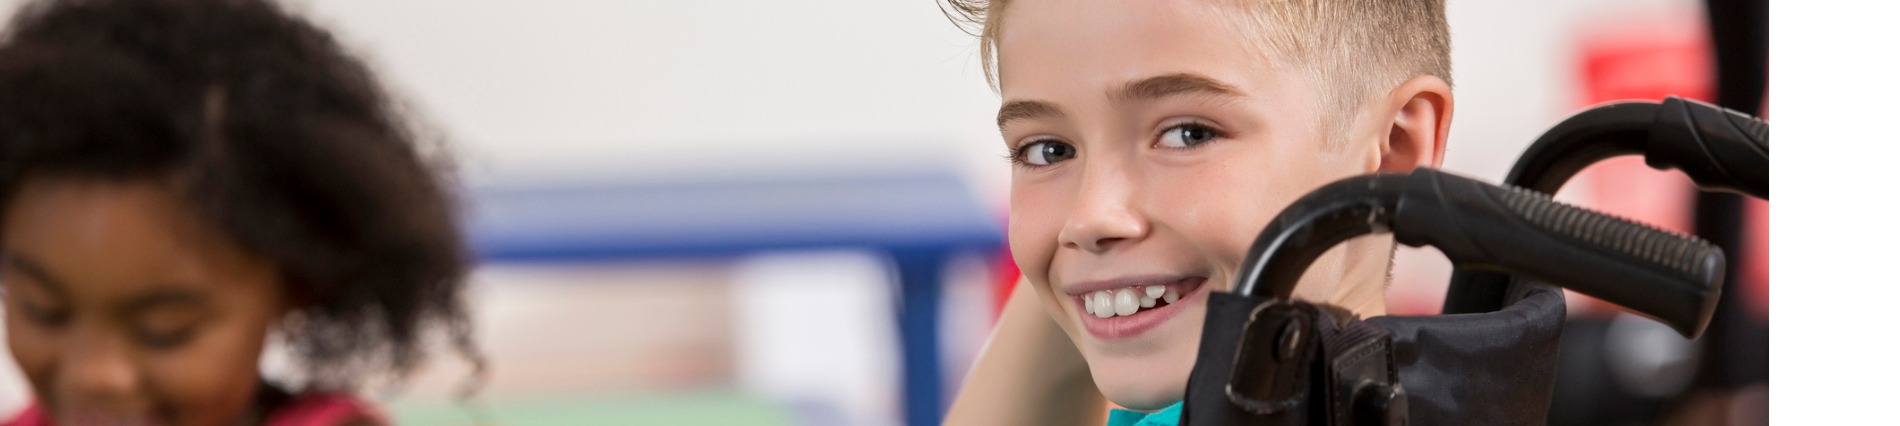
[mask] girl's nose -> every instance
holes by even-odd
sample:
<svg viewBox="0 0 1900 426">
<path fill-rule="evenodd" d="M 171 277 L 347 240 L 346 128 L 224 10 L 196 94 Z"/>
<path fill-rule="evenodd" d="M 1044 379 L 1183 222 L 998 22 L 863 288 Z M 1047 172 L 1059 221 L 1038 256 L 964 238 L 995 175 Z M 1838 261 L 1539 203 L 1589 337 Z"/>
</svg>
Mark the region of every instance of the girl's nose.
<svg viewBox="0 0 1900 426">
<path fill-rule="evenodd" d="M 97 332 L 81 332 L 80 336 L 75 336 L 61 352 L 55 385 L 63 405 L 81 405 L 94 408 L 115 410 L 119 407 L 131 407 L 138 398 L 140 374 L 133 349 L 118 340 Z"/>
</svg>

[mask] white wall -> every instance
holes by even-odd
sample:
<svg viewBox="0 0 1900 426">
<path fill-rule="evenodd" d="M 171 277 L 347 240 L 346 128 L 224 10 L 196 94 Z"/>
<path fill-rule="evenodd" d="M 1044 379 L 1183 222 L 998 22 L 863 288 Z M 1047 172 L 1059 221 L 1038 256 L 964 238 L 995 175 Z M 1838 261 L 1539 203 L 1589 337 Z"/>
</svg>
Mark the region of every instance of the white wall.
<svg viewBox="0 0 1900 426">
<path fill-rule="evenodd" d="M 588 1 L 334 0 L 310 3 L 312 13 L 375 59 L 386 75 L 452 136 L 469 158 L 473 179 L 559 175 L 672 175 L 782 168 L 888 167 L 941 161 L 989 177 L 1006 172 L 990 118 L 998 102 L 982 80 L 971 38 L 953 28 L 930 1 Z"/>
<path fill-rule="evenodd" d="M 978 70 L 974 39 L 953 28 L 932 0 L 771 1 L 767 0 L 639 1 L 572 0 L 512 1 L 490 0 L 291 0 L 371 61 L 420 114 L 451 138 L 472 180 L 560 178 L 605 175 L 672 175 L 784 168 L 884 167 L 944 161 L 954 164 L 998 199 L 1004 191 L 1007 171 L 991 120 L 997 101 Z M 1580 21 L 1613 13 L 1694 9 L 1700 2 L 1689 0 L 1452 0 L 1448 2 L 1458 103 L 1446 168 L 1488 179 L 1499 179 L 1522 147 L 1574 106 L 1572 48 Z M 23 0 L 0 0 L 8 15 Z"/>
<path fill-rule="evenodd" d="M 475 181 L 502 177 L 610 174 L 684 174 L 764 168 L 882 167 L 949 160 L 999 202 L 1006 191 L 1006 168 L 991 119 L 998 100 L 982 80 L 972 38 L 953 28 L 931 0 L 765 1 L 586 1 L 329 0 L 309 3 L 311 12 L 382 67 L 386 76 L 459 144 Z M 1448 5 L 1458 103 L 1446 168 L 1486 179 L 1500 179 L 1522 147 L 1576 105 L 1573 37 L 1582 31 L 1579 22 L 1612 14 L 1695 9 L 1694 0 L 1451 0 Z"/>
</svg>

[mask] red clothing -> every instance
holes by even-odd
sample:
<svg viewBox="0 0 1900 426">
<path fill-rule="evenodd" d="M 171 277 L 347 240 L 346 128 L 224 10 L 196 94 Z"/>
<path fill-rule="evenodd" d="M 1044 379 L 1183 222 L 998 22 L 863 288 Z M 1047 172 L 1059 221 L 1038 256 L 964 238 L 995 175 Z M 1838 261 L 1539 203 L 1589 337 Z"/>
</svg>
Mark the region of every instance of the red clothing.
<svg viewBox="0 0 1900 426">
<path fill-rule="evenodd" d="M 333 426 L 356 420 L 378 425 L 390 424 L 374 407 L 369 404 L 346 395 L 327 393 L 314 393 L 302 395 L 271 412 L 263 425 L 268 426 Z M 38 404 L 30 405 L 17 416 L 3 425 L 7 426 L 49 426 L 53 424 Z"/>
</svg>

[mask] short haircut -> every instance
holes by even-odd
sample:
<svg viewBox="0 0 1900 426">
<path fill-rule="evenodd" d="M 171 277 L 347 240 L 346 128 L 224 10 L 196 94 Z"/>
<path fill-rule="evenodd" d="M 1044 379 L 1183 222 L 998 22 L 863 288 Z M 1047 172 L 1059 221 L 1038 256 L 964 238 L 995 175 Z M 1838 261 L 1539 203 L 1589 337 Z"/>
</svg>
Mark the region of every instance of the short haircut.
<svg viewBox="0 0 1900 426">
<path fill-rule="evenodd" d="M 1330 140 L 1344 137 L 1354 112 L 1367 102 L 1406 81 L 1419 76 L 1435 76 L 1451 84 L 1449 35 L 1443 0 L 1205 0 L 1239 6 L 1250 15 L 1241 19 L 1260 34 L 1260 45 L 1285 58 L 1284 64 L 1304 70 L 1308 78 L 1324 93 L 1336 94 L 1318 96 L 1316 108 L 1322 112 L 1323 132 Z M 980 54 L 985 75 L 993 86 L 997 84 L 996 50 L 1000 27 L 1010 0 L 947 0 L 940 6 L 963 30 L 980 38 Z"/>
</svg>

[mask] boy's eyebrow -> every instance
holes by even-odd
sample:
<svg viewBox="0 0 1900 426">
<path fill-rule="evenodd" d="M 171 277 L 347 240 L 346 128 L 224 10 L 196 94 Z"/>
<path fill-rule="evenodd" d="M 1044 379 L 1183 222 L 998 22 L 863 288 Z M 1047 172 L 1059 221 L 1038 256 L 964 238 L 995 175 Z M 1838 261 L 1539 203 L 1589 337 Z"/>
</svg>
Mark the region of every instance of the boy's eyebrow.
<svg viewBox="0 0 1900 426">
<path fill-rule="evenodd" d="M 997 124 L 999 128 L 1005 127 L 1010 123 L 1017 121 L 1041 118 L 1051 118 L 1064 116 L 1063 112 L 1053 104 L 1041 101 L 1025 100 L 1008 101 L 999 109 L 997 117 Z"/>
<path fill-rule="evenodd" d="M 1230 85 L 1203 75 L 1192 73 L 1175 73 L 1134 80 L 1124 85 L 1120 91 L 1109 93 L 1109 99 L 1117 101 L 1140 100 L 1152 100 L 1180 94 L 1197 94 L 1227 96 L 1240 96 L 1240 91 Z"/>
<path fill-rule="evenodd" d="M 1183 94 L 1197 94 L 1221 96 L 1240 96 L 1241 92 L 1233 86 L 1203 75 L 1192 73 L 1172 73 L 1135 80 L 1123 85 L 1119 91 L 1112 91 L 1108 94 L 1110 101 L 1149 100 Z M 1053 104 L 1047 102 L 1030 100 L 1008 101 L 1000 108 L 997 117 L 998 128 L 1006 127 L 1011 122 L 1040 118 L 1061 117 L 1065 114 Z"/>
<path fill-rule="evenodd" d="M 4 261 L 31 279 L 27 281 L 35 283 L 41 287 L 60 295 L 64 294 L 64 284 L 53 276 L 40 265 L 30 258 L 16 252 L 9 254 Z"/>
</svg>

